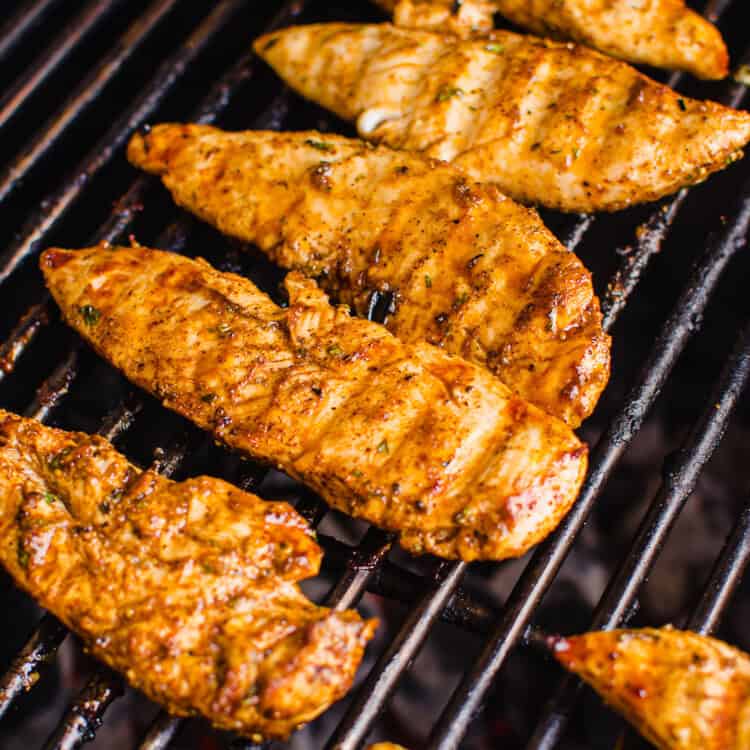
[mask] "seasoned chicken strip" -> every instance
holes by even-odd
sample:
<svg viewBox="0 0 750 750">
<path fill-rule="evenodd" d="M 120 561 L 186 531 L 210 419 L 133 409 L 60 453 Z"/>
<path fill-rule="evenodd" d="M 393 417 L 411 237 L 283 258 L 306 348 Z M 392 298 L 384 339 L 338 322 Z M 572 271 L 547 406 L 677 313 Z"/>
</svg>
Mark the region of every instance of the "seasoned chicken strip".
<svg viewBox="0 0 750 750">
<path fill-rule="evenodd" d="M 463 36 L 490 32 L 494 26 L 495 4 L 493 0 L 464 0 L 460 3 L 454 0 L 374 0 L 386 11 L 393 14 L 394 25 L 409 28 L 420 28 L 452 33 Z"/>
<path fill-rule="evenodd" d="M 0 562 L 21 587 L 78 634 L 93 654 L 126 676 L 129 682 L 176 715 L 202 714 L 217 726 L 252 736 L 285 737 L 301 723 L 311 720 L 348 691 L 376 622 L 363 622 L 355 611 L 335 612 L 312 604 L 300 590 L 296 582 L 317 574 L 322 554 L 304 520 L 287 503 L 268 503 L 215 478 L 201 477 L 178 483 L 133 466 L 103 438 L 52 429 L 0 410 Z"/>
<path fill-rule="evenodd" d="M 736 158 L 750 137 L 750 113 L 686 98 L 638 73 L 633 67 L 585 48 L 499 31 L 484 39 L 462 40 L 457 37 L 389 25 L 321 24 L 295 27 L 260 38 L 254 48 L 296 90 L 356 124 L 362 137 L 455 163 L 476 180 L 497 182 L 505 193 L 519 201 L 570 211 L 614 210 L 658 198 L 702 180 Z"/>
<path fill-rule="evenodd" d="M 466 35 L 492 29 L 494 12 L 499 12 L 511 21 L 540 35 L 574 40 L 626 61 L 670 69 L 688 71 L 703 79 L 719 79 L 727 76 L 729 63 L 727 48 L 718 29 L 703 17 L 686 6 L 685 0 L 524 0 L 464 0 L 460 3 L 450 0 L 375 0 L 379 5 L 393 14 L 395 25 L 416 28 L 431 28 Z"/>
<path fill-rule="evenodd" d="M 750 658 L 740 651 L 712 638 L 669 628 L 596 632 L 564 639 L 553 639 L 555 657 L 563 666 L 584 679 L 609 703 L 617 709 L 652 743 L 662 750 L 745 750 L 750 747 Z"/>
<path fill-rule="evenodd" d="M 602 332 L 600 307 L 593 291 L 590 275 L 576 256 L 566 250 L 544 226 L 537 214 L 504 197 L 494 185 L 471 184 L 458 170 L 384 147 L 373 148 L 359 141 L 316 133 L 224 132 L 205 125 L 164 125 L 133 137 L 127 152 L 132 163 L 161 176 L 177 201 L 227 234 L 256 244 L 281 265 L 319 278 L 324 287 L 365 316 L 376 291 L 392 291 L 395 299 L 385 325 L 406 343 L 426 340 L 489 368 L 510 388 L 532 403 L 576 427 L 592 411 L 609 376 L 609 337 Z"/>
<path fill-rule="evenodd" d="M 335 508 L 399 533 L 405 549 L 461 559 L 499 559 L 522 554 L 553 529 L 572 504 L 586 469 L 586 449 L 566 425 L 514 395 L 488 371 L 427 344 L 405 345 L 380 325 L 351 317 L 345 308 L 333 308 L 314 283 L 293 272 L 286 278 L 291 307 L 282 310 L 246 279 L 212 269 L 207 263 L 140 247 L 115 249 L 103 246 L 81 251 L 47 250 L 41 264 L 50 289 L 67 319 L 98 351 L 135 382 L 226 444 L 277 467 L 310 486 Z"/>
</svg>

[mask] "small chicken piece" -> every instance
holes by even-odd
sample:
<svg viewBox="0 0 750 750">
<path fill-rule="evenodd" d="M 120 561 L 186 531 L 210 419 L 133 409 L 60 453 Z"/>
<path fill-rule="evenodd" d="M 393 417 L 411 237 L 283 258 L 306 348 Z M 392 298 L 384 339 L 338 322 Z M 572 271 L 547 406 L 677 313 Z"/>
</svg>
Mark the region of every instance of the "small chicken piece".
<svg viewBox="0 0 750 750">
<path fill-rule="evenodd" d="M 563 666 L 585 680 L 610 704 L 618 710 L 652 743 L 662 750 L 746 750 L 750 747 L 750 656 L 715 639 L 666 627 L 661 629 L 626 630 L 590 633 L 575 637 L 550 639 L 556 658 Z"/>
<path fill-rule="evenodd" d="M 360 141 L 317 133 L 223 132 L 210 126 L 165 124 L 133 137 L 127 153 L 134 164 L 161 176 L 177 202 L 233 237 L 258 244 L 278 264 L 318 278 L 325 289 L 366 316 L 376 292 L 393 292 L 394 298 L 386 323 L 390 331 L 407 343 L 425 340 L 485 366 L 522 397 L 576 427 L 592 411 L 609 377 L 610 341 L 601 329 L 601 313 L 588 271 L 574 254 L 567 251 L 544 226 L 537 214 L 504 197 L 494 185 L 471 184 L 458 170 L 384 147 L 374 148 Z"/>
<path fill-rule="evenodd" d="M 380 325 L 351 317 L 347 308 L 333 308 L 313 282 L 293 272 L 286 279 L 290 308 L 280 308 L 249 281 L 174 254 L 146 249 L 98 247 L 82 251 L 48 250 L 41 260 L 48 286 L 71 324 L 126 376 L 227 445 L 275 466 L 309 485 L 335 508 L 400 534 L 402 546 L 415 553 L 430 552 L 447 558 L 498 559 L 520 555 L 551 531 L 572 505 L 585 472 L 587 451 L 568 426 L 517 397 L 486 370 L 427 344 L 405 345 Z"/>
<path fill-rule="evenodd" d="M 293 27 L 258 39 L 254 48 L 297 91 L 356 124 L 361 137 L 454 163 L 477 181 L 495 181 L 506 194 L 519 201 L 573 212 L 612 211 L 659 198 L 700 181 L 739 157 L 750 136 L 750 114 L 713 103 L 689 99 L 646 77 L 627 64 L 579 46 L 498 31 L 486 38 L 463 40 L 451 35 L 395 27 L 389 24 L 322 24 Z"/>
<path fill-rule="evenodd" d="M 217 726 L 250 736 L 285 737 L 301 723 L 311 720 L 348 691 L 376 623 L 363 621 L 355 611 L 335 612 L 312 604 L 296 583 L 318 573 L 322 553 L 305 521 L 287 503 L 268 503 L 215 478 L 201 477 L 177 483 L 132 465 L 103 438 L 53 429 L 0 410 L 0 561 L 15 582 L 80 636 L 91 653 L 125 675 L 130 683 L 177 715 L 203 714 Z"/>
<path fill-rule="evenodd" d="M 610 55 L 634 63 L 690 72 L 703 79 L 722 79 L 728 74 L 729 60 L 727 48 L 718 29 L 706 19 L 686 6 L 685 0 L 643 0 L 637 3 L 630 0 L 464 0 L 458 4 L 453 0 L 375 0 L 378 4 L 393 15 L 395 24 L 404 27 L 433 29 L 465 35 L 492 29 L 494 13 L 499 12 L 511 21 L 540 35 L 577 41 Z"/>
<path fill-rule="evenodd" d="M 420 28 L 452 33 L 463 36 L 490 32 L 494 26 L 495 3 L 491 0 L 464 0 L 460 2 L 453 0 L 374 0 L 386 11 L 393 14 L 394 25 L 406 28 Z"/>
</svg>

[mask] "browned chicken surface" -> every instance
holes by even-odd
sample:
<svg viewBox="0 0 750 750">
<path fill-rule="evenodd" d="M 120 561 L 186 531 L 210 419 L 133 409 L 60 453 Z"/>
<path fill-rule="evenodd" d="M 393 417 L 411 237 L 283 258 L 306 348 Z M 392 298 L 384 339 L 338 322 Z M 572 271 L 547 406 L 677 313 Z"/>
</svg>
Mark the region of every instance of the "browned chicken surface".
<svg viewBox="0 0 750 750">
<path fill-rule="evenodd" d="M 290 308 L 280 308 L 246 279 L 214 270 L 204 262 L 152 249 L 98 247 L 80 251 L 48 249 L 41 263 L 49 287 L 68 321 L 104 356 L 139 385 L 231 447 L 276 466 L 319 492 L 333 507 L 399 533 L 402 545 L 414 553 L 431 552 L 448 558 L 499 559 L 522 554 L 554 528 L 573 503 L 585 471 L 587 451 L 568 426 L 516 396 L 485 369 L 426 344 L 405 345 L 380 325 L 352 317 L 346 308 L 333 308 L 314 283 L 293 272 L 286 279 Z"/>
<path fill-rule="evenodd" d="M 690 632 L 664 628 L 597 632 L 554 641 L 555 656 L 563 666 L 584 679 L 609 703 L 631 721 L 648 740 L 662 750 L 747 750 L 750 746 L 750 657 L 720 641 Z"/>
<path fill-rule="evenodd" d="M 215 478 L 201 477 L 177 483 L 134 466 L 102 438 L 52 429 L 0 410 L 0 561 L 16 582 L 81 637 L 91 653 L 125 675 L 130 683 L 177 715 L 202 714 L 217 726 L 252 736 L 286 737 L 297 725 L 318 715 L 348 691 L 376 622 L 363 622 L 355 611 L 334 612 L 309 602 L 296 583 L 318 573 L 322 553 L 304 520 L 285 502 L 266 502 Z"/>
<path fill-rule="evenodd" d="M 431 28 L 466 35 L 492 29 L 494 12 L 498 12 L 516 24 L 542 36 L 548 36 L 577 41 L 611 55 L 631 62 L 690 72 L 701 78 L 718 79 L 727 76 L 729 60 L 726 46 L 718 29 L 703 17 L 686 6 L 685 0 L 534 0 L 464 0 L 458 4 L 453 0 L 375 0 L 382 7 L 393 14 L 396 25 L 420 28 Z"/>
<path fill-rule="evenodd" d="M 491 32 L 494 25 L 493 18 L 496 8 L 493 0 L 464 0 L 460 2 L 453 0 L 374 0 L 386 11 L 393 14 L 393 20 L 395 25 L 407 28 L 421 28 L 453 33 L 462 36 Z"/>
<path fill-rule="evenodd" d="M 713 103 L 689 99 L 639 73 L 629 65 L 585 48 L 501 31 L 477 40 L 383 24 L 335 24 L 297 26 L 259 38 L 255 50 L 297 91 L 356 124 L 361 137 L 454 163 L 476 180 L 496 182 L 506 194 L 519 201 L 569 211 L 615 210 L 670 194 L 683 186 L 695 184 L 739 157 L 750 136 L 750 114 Z"/>
<path fill-rule="evenodd" d="M 317 277 L 325 289 L 366 316 L 375 292 L 392 292 L 395 298 L 385 325 L 406 343 L 425 340 L 487 367 L 523 398 L 576 427 L 593 409 L 609 377 L 609 337 L 602 332 L 600 308 L 587 269 L 545 227 L 536 213 L 503 196 L 494 185 L 475 184 L 450 165 L 436 165 L 412 155 L 320 133 L 223 132 L 210 126 L 166 124 L 131 139 L 128 153 L 132 163 L 160 175 L 178 203 L 233 237 L 256 243 L 281 265 Z"/>
</svg>

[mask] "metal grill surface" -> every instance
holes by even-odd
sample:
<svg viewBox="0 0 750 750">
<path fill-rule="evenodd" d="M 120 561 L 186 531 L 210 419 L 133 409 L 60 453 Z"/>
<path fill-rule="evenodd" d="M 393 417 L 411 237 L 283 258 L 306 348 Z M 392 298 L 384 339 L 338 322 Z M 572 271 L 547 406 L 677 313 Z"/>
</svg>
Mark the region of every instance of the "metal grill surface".
<svg viewBox="0 0 750 750">
<path fill-rule="evenodd" d="M 592 445 L 590 472 L 576 506 L 558 529 L 524 561 L 495 566 L 408 559 L 384 532 L 335 518 L 320 500 L 297 485 L 283 484 L 299 511 L 317 527 L 326 558 L 317 598 L 337 608 L 398 602 L 394 627 L 378 642 L 353 695 L 287 746 L 355 750 L 389 725 L 381 717 L 420 662 L 413 663 L 439 632 L 465 631 L 473 641 L 454 684 L 443 686 L 442 705 L 426 707 L 432 718 L 430 737 L 391 737 L 436 750 L 489 746 L 474 738 L 478 712 L 493 695 L 489 713 L 496 722 L 506 718 L 497 684 L 513 685 L 508 662 L 537 641 L 539 628 L 565 628 L 567 622 L 543 606 L 567 558 L 585 541 L 587 519 L 616 512 L 629 492 L 639 522 L 605 565 L 609 578 L 593 611 L 583 606 L 576 616 L 581 628 L 612 628 L 637 619 L 638 601 L 677 522 L 726 432 L 750 423 L 741 399 L 750 371 L 750 306 L 742 282 L 750 269 L 742 252 L 750 229 L 750 160 L 745 159 L 701 186 L 658 203 L 606 217 L 543 215 L 558 236 L 592 268 L 615 349 L 613 383 L 582 434 Z M 73 247 L 102 240 L 123 241 L 134 234 L 141 243 L 206 257 L 218 267 L 246 274 L 273 295 L 282 274 L 257 254 L 247 254 L 174 208 L 151 177 L 136 176 L 123 159 L 123 146 L 138 126 L 164 119 L 185 119 L 235 128 L 320 129 L 352 134 L 350 127 L 287 91 L 249 51 L 253 37 L 298 21 L 383 19 L 369 3 L 283 2 L 155 0 L 151 2 L 30 0 L 8 4 L 0 39 L 3 84 L 0 117 L 0 402 L 3 406 L 58 426 L 100 432 L 138 462 L 179 477 L 202 468 L 261 494 L 270 486 L 267 470 L 224 454 L 186 423 L 131 388 L 63 326 L 34 266 L 39 251 L 56 242 Z M 67 633 L 51 615 L 36 612 L 29 602 L 11 611 L 19 596 L 4 578 L 0 590 L 17 633 L 38 619 L 0 680 L 0 717 L 6 725 L 41 690 Z M 738 492 L 726 512 L 731 518 L 724 545 L 713 550 L 715 562 L 696 572 L 702 593 L 673 614 L 698 632 L 714 633 L 733 600 L 750 557 L 750 500 Z M 126 686 L 116 674 L 91 663 L 85 686 L 60 716 L 44 748 L 74 748 L 93 738 Z M 568 726 L 579 714 L 581 683 L 560 675 L 558 684 L 538 687 L 547 701 L 525 739 L 528 748 L 583 747 L 566 738 Z M 678 425 L 665 445 L 660 483 L 646 489 L 623 486 L 621 467 L 650 425 L 666 414 Z M 703 10 L 727 34 L 736 64 L 750 63 L 750 30 L 741 23 L 741 1 L 717 0 Z M 714 98 L 737 108 L 747 104 L 747 87 L 733 80 L 709 85 L 676 75 L 660 78 L 688 94 Z M 191 745 L 183 722 L 160 712 L 137 746 L 145 750 Z M 507 583 L 503 599 L 482 594 L 482 581 L 499 570 Z M 746 487 L 750 472 L 740 457 L 731 467 L 735 486 Z M 256 747 L 232 737 L 220 737 L 217 746 Z"/>
</svg>

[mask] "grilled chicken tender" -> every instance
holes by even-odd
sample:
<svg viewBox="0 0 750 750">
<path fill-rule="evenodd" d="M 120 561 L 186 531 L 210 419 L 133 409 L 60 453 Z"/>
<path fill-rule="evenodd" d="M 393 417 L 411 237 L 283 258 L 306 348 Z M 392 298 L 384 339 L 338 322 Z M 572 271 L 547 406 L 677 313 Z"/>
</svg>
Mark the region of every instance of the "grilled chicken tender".
<svg viewBox="0 0 750 750">
<path fill-rule="evenodd" d="M 668 628 L 587 633 L 581 636 L 553 640 L 555 656 L 562 665 L 585 680 L 609 703 L 621 712 L 652 743 L 662 750 L 744 750 L 750 747 L 750 658 L 740 651 L 712 638 Z"/>
<path fill-rule="evenodd" d="M 394 24 L 408 27 L 431 28 L 465 35 L 490 30 L 493 25 L 493 13 L 499 12 L 511 21 L 540 35 L 574 40 L 626 61 L 688 72 L 705 79 L 719 79 L 727 76 L 729 63 L 727 48 L 718 29 L 703 17 L 687 7 L 684 0 L 648 0 L 641 2 L 625 0 L 464 0 L 459 4 L 452 0 L 375 0 L 381 7 L 394 14 Z"/>
<path fill-rule="evenodd" d="M 567 211 L 611 211 L 660 197 L 697 182 L 739 157 L 750 136 L 750 114 L 713 103 L 688 99 L 638 73 L 633 67 L 583 47 L 498 31 L 489 38 L 462 40 L 454 36 L 384 25 L 338 24 L 301 25 L 263 37 L 256 41 L 255 50 L 297 91 L 356 124 L 361 137 L 454 163 L 476 180 L 494 181 L 513 199 Z"/>
<path fill-rule="evenodd" d="M 309 485 L 335 508 L 399 533 L 402 545 L 414 553 L 431 552 L 447 558 L 498 559 L 520 555 L 552 530 L 572 504 L 586 469 L 586 449 L 566 425 L 516 396 L 485 369 L 426 344 L 405 345 L 380 325 L 351 317 L 346 308 L 333 308 L 313 282 L 293 272 L 286 279 L 291 306 L 281 309 L 247 279 L 214 270 L 204 262 L 139 247 L 127 249 L 101 246 L 83 251 L 48 250 L 41 260 L 46 279 L 67 320 L 103 355 L 130 378 L 227 445 L 275 466 Z"/>
<path fill-rule="evenodd" d="M 335 612 L 312 604 L 296 584 L 318 572 L 322 554 L 304 520 L 285 502 L 268 503 L 215 478 L 201 477 L 178 483 L 133 466 L 103 438 L 49 428 L 0 410 L 0 561 L 18 584 L 80 636 L 90 651 L 175 715 L 203 714 L 217 726 L 250 735 L 285 737 L 302 722 L 311 720 L 348 691 L 376 622 L 363 622 L 355 611 Z"/>
<path fill-rule="evenodd" d="M 365 316 L 372 303 L 374 291 L 395 293 L 386 326 L 407 344 L 424 340 L 490 368 L 512 391 L 575 427 L 593 410 L 609 376 L 609 337 L 602 332 L 600 308 L 587 269 L 544 226 L 537 214 L 504 197 L 494 185 L 471 184 L 457 169 L 383 147 L 373 148 L 362 142 L 318 133 L 224 132 L 206 125 L 164 125 L 133 137 L 128 152 L 131 162 L 161 176 L 177 202 L 232 236 L 258 244 L 276 263 L 318 278 L 327 290 Z"/>
<path fill-rule="evenodd" d="M 374 0 L 386 11 L 393 14 L 394 25 L 409 28 L 431 29 L 443 32 L 447 31 L 462 36 L 491 32 L 494 26 L 495 3 L 491 0 L 464 0 L 460 2 L 453 0 Z"/>
</svg>

